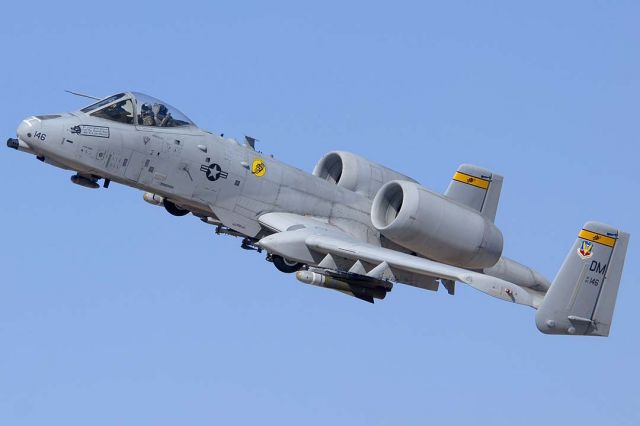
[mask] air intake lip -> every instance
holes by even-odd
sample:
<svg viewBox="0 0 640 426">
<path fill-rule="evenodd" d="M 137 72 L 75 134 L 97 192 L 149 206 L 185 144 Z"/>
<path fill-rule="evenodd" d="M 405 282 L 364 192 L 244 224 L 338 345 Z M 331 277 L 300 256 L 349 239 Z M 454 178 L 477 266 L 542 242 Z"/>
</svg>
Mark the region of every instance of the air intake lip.
<svg viewBox="0 0 640 426">
<path fill-rule="evenodd" d="M 395 180 L 384 185 L 377 193 L 372 205 L 372 212 L 371 217 L 372 223 L 378 230 L 382 230 L 386 229 L 393 224 L 402 209 L 405 195 L 403 186 Z"/>
<path fill-rule="evenodd" d="M 331 183 L 339 184 L 343 175 L 344 163 L 339 153 L 333 152 L 323 157 L 317 165 L 313 173 L 315 175 Z"/>
<path fill-rule="evenodd" d="M 316 165 L 313 171 L 313 175 L 325 181 L 359 194 L 371 200 L 373 200 L 378 191 L 387 182 L 396 181 L 414 181 L 414 180 L 395 171 L 351 153 L 343 151 L 333 151 L 322 157 Z"/>
</svg>

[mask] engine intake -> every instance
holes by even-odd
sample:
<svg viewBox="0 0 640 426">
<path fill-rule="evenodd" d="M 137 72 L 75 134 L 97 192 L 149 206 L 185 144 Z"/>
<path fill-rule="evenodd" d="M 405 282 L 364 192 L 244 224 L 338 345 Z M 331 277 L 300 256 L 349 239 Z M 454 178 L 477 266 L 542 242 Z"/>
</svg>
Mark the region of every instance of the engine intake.
<svg viewBox="0 0 640 426">
<path fill-rule="evenodd" d="M 389 181 L 398 180 L 405 180 L 415 182 L 410 178 L 392 170 L 351 153 L 342 151 L 335 151 L 327 154 L 317 163 L 312 174 L 320 178 L 352 191 L 359 193 L 369 198 L 373 198 L 382 185 Z"/>
<path fill-rule="evenodd" d="M 371 216 L 372 224 L 380 233 L 391 241 L 430 259 L 470 269 L 479 269 L 493 266 L 500 258 L 503 247 L 502 233 L 491 221 L 474 210 L 424 188 L 415 183 L 406 181 L 393 181 L 384 185 L 378 192 L 373 200 Z"/>
</svg>

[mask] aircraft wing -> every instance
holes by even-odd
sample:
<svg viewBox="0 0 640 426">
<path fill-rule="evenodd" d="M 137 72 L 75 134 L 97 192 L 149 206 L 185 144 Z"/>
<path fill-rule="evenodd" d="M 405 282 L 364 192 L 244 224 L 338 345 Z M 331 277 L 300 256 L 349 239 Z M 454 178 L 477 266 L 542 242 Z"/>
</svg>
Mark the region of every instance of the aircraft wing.
<svg viewBox="0 0 640 426">
<path fill-rule="evenodd" d="M 348 272 L 396 282 L 395 276 L 400 272 L 411 273 L 441 280 L 446 287 L 447 282 L 456 281 L 464 283 L 480 291 L 503 300 L 537 308 L 544 298 L 544 293 L 524 288 L 507 281 L 480 273 L 449 265 L 368 243 L 357 239 L 333 225 L 316 219 L 287 213 L 270 213 L 260 217 L 260 223 L 276 232 L 260 240 L 258 244 L 269 252 L 294 260 L 323 268 L 331 268 L 337 266 L 335 259 L 348 259 L 353 263 Z M 374 265 L 368 272 L 363 264 Z"/>
</svg>

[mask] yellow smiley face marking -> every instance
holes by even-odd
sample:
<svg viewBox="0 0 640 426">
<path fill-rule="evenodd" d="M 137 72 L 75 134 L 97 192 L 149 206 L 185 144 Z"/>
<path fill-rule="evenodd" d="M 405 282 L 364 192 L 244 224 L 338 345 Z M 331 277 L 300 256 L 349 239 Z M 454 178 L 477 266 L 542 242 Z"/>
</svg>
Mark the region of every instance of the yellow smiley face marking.
<svg viewBox="0 0 640 426">
<path fill-rule="evenodd" d="M 256 176 L 261 177 L 265 175 L 267 170 L 267 168 L 263 160 L 259 159 L 255 159 L 252 164 L 251 169 L 251 173 L 255 175 Z"/>
</svg>

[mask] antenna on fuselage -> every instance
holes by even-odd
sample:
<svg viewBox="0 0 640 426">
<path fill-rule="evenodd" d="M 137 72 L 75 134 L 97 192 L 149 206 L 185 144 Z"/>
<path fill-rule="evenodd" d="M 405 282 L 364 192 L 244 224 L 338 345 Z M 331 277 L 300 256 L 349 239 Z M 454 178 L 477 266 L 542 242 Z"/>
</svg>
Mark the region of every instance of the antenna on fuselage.
<svg viewBox="0 0 640 426">
<path fill-rule="evenodd" d="M 101 100 L 101 98 L 96 97 L 89 95 L 77 92 L 74 92 L 69 90 L 65 90 L 65 92 L 76 96 L 83 97 L 95 100 Z"/>
<path fill-rule="evenodd" d="M 245 145 L 251 148 L 251 149 L 255 150 L 255 144 L 258 140 L 252 137 L 248 136 L 245 135 Z"/>
</svg>

